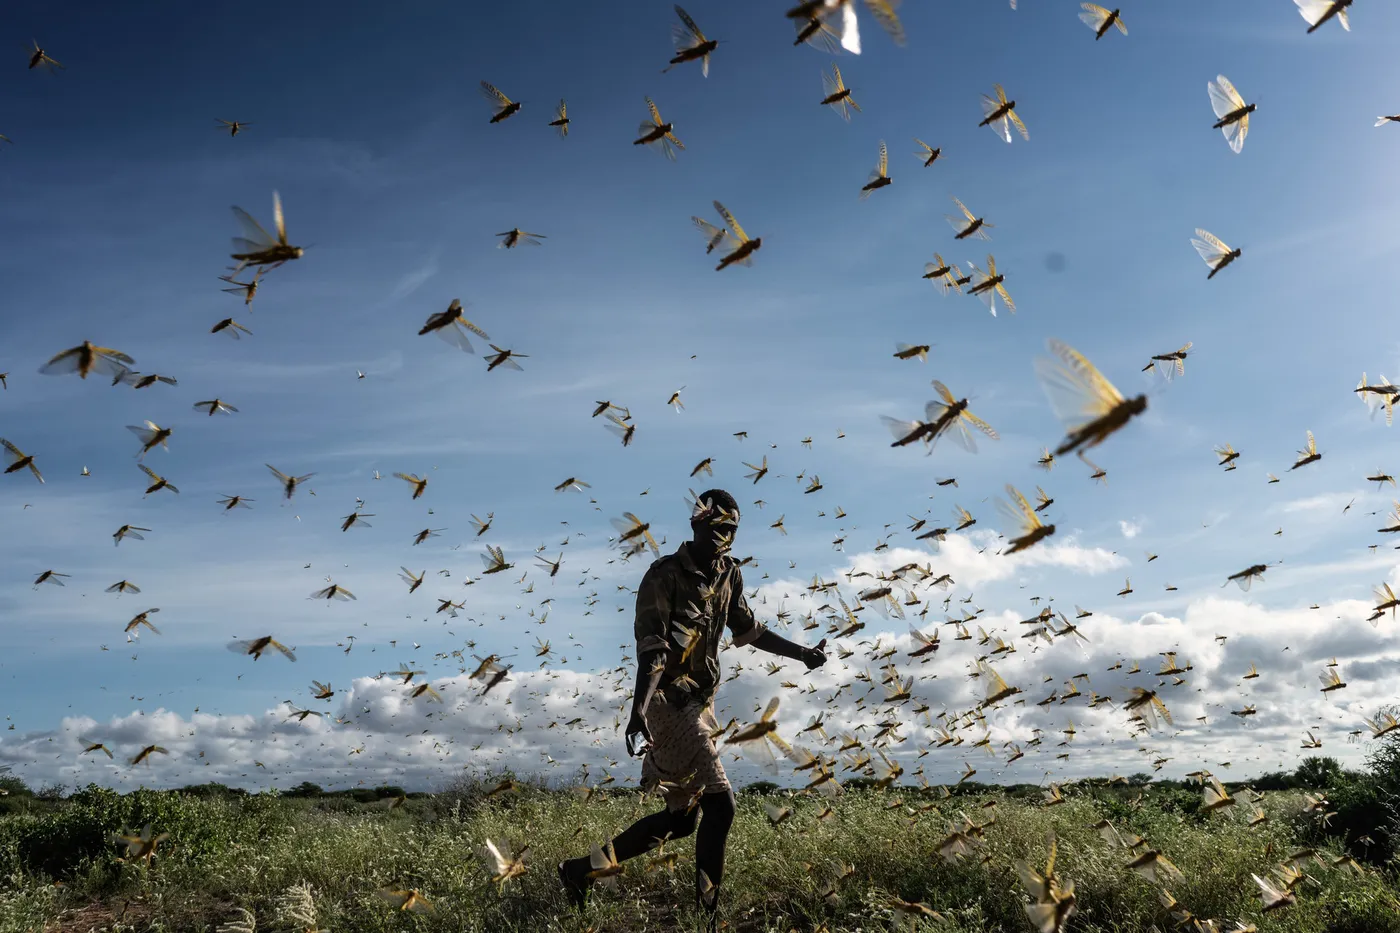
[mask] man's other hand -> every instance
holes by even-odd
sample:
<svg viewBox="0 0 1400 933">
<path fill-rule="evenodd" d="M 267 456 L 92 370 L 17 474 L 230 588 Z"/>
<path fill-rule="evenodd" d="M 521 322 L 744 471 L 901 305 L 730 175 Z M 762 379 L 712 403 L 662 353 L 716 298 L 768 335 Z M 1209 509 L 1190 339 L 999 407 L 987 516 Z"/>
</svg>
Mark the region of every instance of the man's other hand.
<svg viewBox="0 0 1400 933">
<path fill-rule="evenodd" d="M 652 743 L 652 737 L 644 715 L 638 710 L 634 710 L 630 718 L 625 731 L 625 738 L 629 754 L 635 757 L 640 757 Z"/>
</svg>

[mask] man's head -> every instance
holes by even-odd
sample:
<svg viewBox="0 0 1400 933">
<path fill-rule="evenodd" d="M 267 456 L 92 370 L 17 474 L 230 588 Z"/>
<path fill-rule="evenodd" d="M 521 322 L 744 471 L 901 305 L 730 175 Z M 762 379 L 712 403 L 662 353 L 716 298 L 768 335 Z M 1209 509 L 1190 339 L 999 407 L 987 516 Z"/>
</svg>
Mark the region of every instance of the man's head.
<svg viewBox="0 0 1400 933">
<path fill-rule="evenodd" d="M 691 519 L 693 549 L 701 556 L 711 559 L 727 553 L 732 547 L 739 520 L 739 510 L 736 500 L 727 491 L 720 489 L 710 489 L 696 497 L 696 504 Z"/>
</svg>

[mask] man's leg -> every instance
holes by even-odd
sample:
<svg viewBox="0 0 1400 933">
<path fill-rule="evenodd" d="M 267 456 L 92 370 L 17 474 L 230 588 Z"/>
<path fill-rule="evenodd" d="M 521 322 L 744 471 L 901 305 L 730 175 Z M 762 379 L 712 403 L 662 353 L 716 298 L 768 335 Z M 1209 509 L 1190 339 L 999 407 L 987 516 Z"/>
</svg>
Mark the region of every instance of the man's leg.
<svg viewBox="0 0 1400 933">
<path fill-rule="evenodd" d="M 686 810 L 663 810 L 640 819 L 613 839 L 614 854 L 619 862 L 625 861 L 659 846 L 663 841 L 686 837 L 695 831 L 699 814 L 696 808 Z"/>
<path fill-rule="evenodd" d="M 688 836 L 695 831 L 700 810 L 693 809 L 673 811 L 666 809 L 641 818 L 615 838 L 612 843 L 615 857 L 621 863 L 655 848 L 664 841 Z M 589 856 L 562 861 L 559 866 L 559 876 L 572 902 L 582 910 L 591 881 L 585 877 L 591 869 Z M 702 800 L 701 809 L 706 798 L 712 795 L 706 795 Z"/>
<path fill-rule="evenodd" d="M 722 792 L 708 793 L 702 796 L 699 808 L 701 812 L 696 843 L 697 896 L 702 907 L 713 916 L 718 900 L 720 886 L 723 879 L 725 855 L 728 835 L 736 813 L 735 798 L 731 788 Z"/>
</svg>

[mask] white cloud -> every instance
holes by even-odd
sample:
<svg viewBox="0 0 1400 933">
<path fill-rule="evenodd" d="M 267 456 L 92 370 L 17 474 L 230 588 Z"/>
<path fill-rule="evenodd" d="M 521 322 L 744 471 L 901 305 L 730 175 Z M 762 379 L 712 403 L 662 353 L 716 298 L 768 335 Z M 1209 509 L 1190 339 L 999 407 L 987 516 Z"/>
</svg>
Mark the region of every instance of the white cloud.
<svg viewBox="0 0 1400 933">
<path fill-rule="evenodd" d="M 1028 550 L 1012 555 L 998 554 L 1000 536 L 991 531 L 973 531 L 966 533 L 949 533 L 944 541 L 927 550 L 899 547 L 857 554 L 837 574 L 858 570 L 886 572 L 910 563 L 931 566 L 936 573 L 950 573 L 958 585 L 969 587 L 1011 578 L 1028 568 L 1057 568 L 1087 575 L 1096 575 L 1128 566 L 1128 559 L 1102 548 L 1090 548 L 1080 545 L 1072 535 L 1050 539 Z"/>
<path fill-rule="evenodd" d="M 1133 539 L 1141 532 L 1142 528 L 1140 524 L 1125 520 L 1120 520 L 1119 525 L 1120 531 L 1124 538 Z"/>
<path fill-rule="evenodd" d="M 409 699 L 410 688 L 391 675 L 359 677 L 330 703 L 316 702 L 306 692 L 292 700 L 300 709 L 313 708 L 325 714 L 297 722 L 284 704 L 255 715 L 178 714 L 162 708 L 150 713 L 135 712 L 100 723 L 88 717 L 66 717 L 58 730 L 13 737 L 0 748 L 4 761 L 25 761 L 15 772 L 35 786 L 55 781 L 74 786 L 95 782 L 124 789 L 215 781 L 244 786 L 290 786 L 305 780 L 336 787 L 390 782 L 418 788 L 442 786 L 460 769 L 512 768 L 519 773 L 569 774 L 586 761 L 596 762 L 617 743 L 612 722 L 623 697 L 613 678 L 567 670 L 516 671 L 483 700 L 480 684 L 461 674 L 430 679 L 445 701 L 441 704 Z M 117 757 L 110 761 L 101 751 L 83 756 L 79 736 L 106 743 Z M 150 743 L 169 752 L 150 756 L 150 765 L 130 766 L 129 759 Z M 580 715 L 585 722 L 564 725 Z"/>
<path fill-rule="evenodd" d="M 1291 499 L 1278 505 L 1276 510 L 1284 514 L 1315 514 L 1319 516 L 1334 517 L 1341 514 L 1344 507 L 1363 494 L 1356 491 L 1341 491 Z"/>
<path fill-rule="evenodd" d="M 1377 708 L 1393 700 L 1400 655 L 1393 647 L 1394 623 L 1366 624 L 1370 603 L 1352 598 L 1316 608 L 1260 606 L 1232 593 L 1191 597 L 1180 616 L 1150 612 L 1131 619 L 1100 611 L 1074 621 L 1088 641 L 1030 638 L 1018 612 L 983 612 L 968 627 L 1013 644 L 1015 652 L 991 658 L 993 669 L 1021 691 L 1018 701 L 985 711 L 983 724 L 967 724 L 983 688 L 967 674 L 992 646 L 958 640 L 937 614 L 911 622 L 942 635 L 942 648 L 923 663 L 911 660 L 908 625 L 863 611 L 866 629 L 829 647 L 829 665 L 814 673 L 746 647 L 725 653 L 720 664 L 737 677 L 721 686 L 719 719 L 750 720 L 774 694 L 782 698 L 779 720 L 792 737 L 816 714 L 825 715 L 829 737 L 848 730 L 868 740 L 890 715 L 903 722 L 890 754 L 934 783 L 953 781 L 968 762 L 986 779 L 1025 781 L 1147 771 L 1160 759 L 1164 777 L 1204 767 L 1237 777 L 1296 765 L 1306 730 L 1324 740 L 1322 752 L 1358 766 L 1365 746 L 1348 739 Z M 619 733 L 632 667 L 592 672 L 553 666 L 531 669 L 533 652 L 519 651 L 512 676 L 485 698 L 450 654 L 417 663 L 446 701 L 441 705 L 415 701 L 393 675 L 356 677 L 330 704 L 317 703 L 299 688 L 291 702 L 329 714 L 297 723 L 283 704 L 254 715 L 178 714 L 167 709 L 118 715 L 104 722 L 70 716 L 58 730 L 11 734 L 0 748 L 0 758 L 31 784 L 177 785 L 212 780 L 255 787 L 312 781 L 327 786 L 394 783 L 414 788 L 440 787 L 459 771 L 504 768 L 570 781 L 580 765 L 615 760 L 618 780 L 636 780 L 639 765 L 623 757 Z M 1170 708 L 1176 723 L 1145 737 L 1134 736 L 1122 703 L 1134 685 L 1156 690 Z M 951 536 L 940 556 L 968 580 L 1004 579 L 995 558 L 961 535 Z M 1096 573 L 1122 559 L 1062 542 L 1059 553 L 1047 548 L 1042 566 Z M 797 580 L 779 580 L 759 587 L 770 616 L 782 594 L 798 614 L 816 606 Z M 893 708 L 883 705 L 880 666 L 891 661 L 902 676 L 914 676 L 913 701 Z M 855 555 L 848 568 L 887 570 L 931 555 L 907 548 Z M 964 744 L 916 755 L 936 737 L 933 717 L 945 711 Z M 1348 688 L 1328 697 L 1320 693 L 1316 676 L 1333 657 Z M 170 750 L 147 766 L 131 767 L 122 760 L 152 742 Z M 120 757 L 79 756 L 78 734 L 108 743 Z M 764 776 L 750 762 L 725 758 L 726 766 L 738 785 Z M 1166 651 L 1175 651 L 1183 683 L 1158 673 Z M 1040 705 L 1053 692 L 1062 695 L 1073 677 L 1081 696 Z M 1013 766 L 1003 765 L 1012 741 L 1028 754 Z M 970 748 L 986 729 L 994 755 Z M 573 639 L 553 653 L 577 656 L 583 645 Z M 1258 711 L 1248 721 L 1230 714 L 1248 704 Z M 861 671 L 873 671 L 874 687 L 855 678 Z M 791 634 L 810 644 L 821 631 Z M 1089 708 L 1094 693 L 1111 702 Z M 1071 742 L 1063 733 L 1071 721 L 1077 731 Z M 1252 663 L 1260 678 L 1243 680 Z"/>
</svg>

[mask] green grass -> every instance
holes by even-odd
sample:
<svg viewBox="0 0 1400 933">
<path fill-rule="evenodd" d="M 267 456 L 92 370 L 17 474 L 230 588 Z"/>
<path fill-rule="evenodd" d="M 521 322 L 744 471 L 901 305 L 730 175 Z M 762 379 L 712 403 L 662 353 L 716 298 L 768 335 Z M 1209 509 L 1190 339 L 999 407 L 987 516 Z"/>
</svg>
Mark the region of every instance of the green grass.
<svg viewBox="0 0 1400 933">
<path fill-rule="evenodd" d="M 646 869 L 647 856 L 632 862 L 614 890 L 597 889 L 582 918 L 566 907 L 553 868 L 558 859 L 583 853 L 653 806 L 628 793 L 583 803 L 571 795 L 530 788 L 487 802 L 480 794 L 421 796 L 390 812 L 385 806 L 260 796 L 206 799 L 149 790 L 123 796 L 92 788 L 69 799 L 0 818 L 0 931 L 212 931 L 245 908 L 257 916 L 257 930 L 293 929 L 279 920 L 278 898 L 295 884 L 310 884 L 319 928 L 330 931 L 569 931 L 692 930 L 692 839 L 673 844 L 681 858 L 674 875 Z M 915 789 L 852 791 L 837 804 L 838 818 L 817 822 L 818 801 L 797 798 L 794 818 L 774 830 L 763 815 L 761 795 L 743 795 L 730 843 L 723 916 L 735 930 L 886 930 L 892 925 L 889 896 L 922 901 L 946 915 L 947 923 L 922 927 L 959 931 L 1030 931 L 1013 863 L 1023 858 L 1043 867 L 1049 830 L 1058 838 L 1057 874 L 1075 885 L 1079 907 L 1069 930 L 1132 933 L 1177 926 L 1158 901 L 1159 888 L 1126 869 L 1125 851 L 1111 849 L 1089 826 L 1107 815 L 1122 832 L 1143 834 L 1185 873 L 1170 892 L 1198 917 L 1255 922 L 1264 933 L 1400 933 L 1400 881 L 1393 866 L 1377 866 L 1364 875 L 1311 865 L 1296 905 L 1262 917 L 1250 873 L 1265 874 L 1296 846 L 1300 796 L 1286 792 L 1269 795 L 1263 805 L 1271 822 L 1252 830 L 1238 817 L 1203 818 L 1179 790 L 1148 788 L 1141 806 L 1130 807 L 1125 794 L 1097 789 L 1066 792 L 1070 802 L 1051 809 L 1006 795 L 955 796 L 913 816 L 909 807 L 935 802 Z M 526 874 L 497 891 L 477 853 L 485 838 L 531 844 Z M 980 854 L 950 866 L 935 849 L 960 810 L 982 822 L 995 813 Z M 172 836 L 149 868 L 117 861 L 120 848 L 106 840 L 112 831 L 149 823 Z M 419 888 L 436 908 L 424 916 L 396 913 L 374 894 L 380 887 Z M 834 907 L 819 895 L 821 880 L 843 861 L 857 867 Z"/>
</svg>

